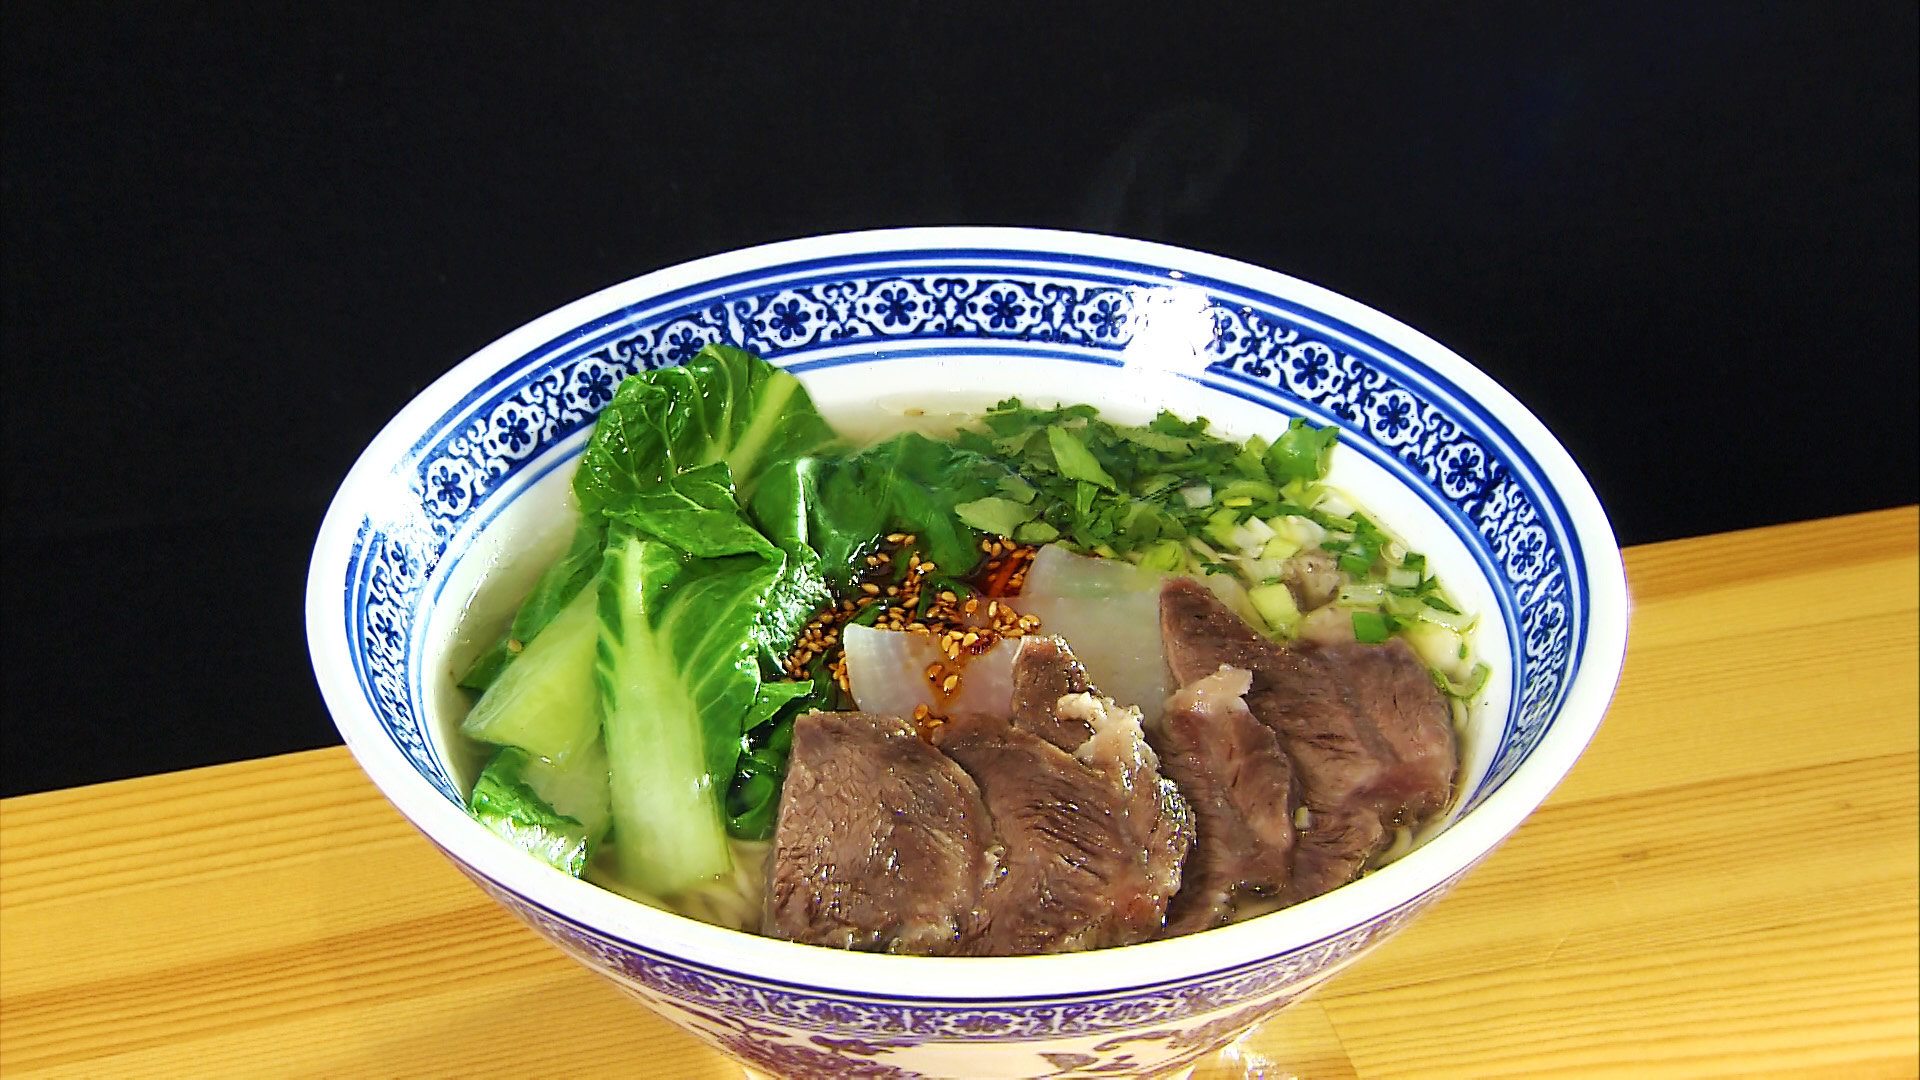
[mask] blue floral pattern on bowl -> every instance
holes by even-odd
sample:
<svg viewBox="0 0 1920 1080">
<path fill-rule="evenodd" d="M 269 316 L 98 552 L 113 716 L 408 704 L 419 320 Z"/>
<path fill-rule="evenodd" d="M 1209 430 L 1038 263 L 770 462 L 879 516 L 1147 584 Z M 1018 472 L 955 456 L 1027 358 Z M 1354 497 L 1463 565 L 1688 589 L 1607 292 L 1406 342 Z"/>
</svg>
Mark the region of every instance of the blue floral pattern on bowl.
<svg viewBox="0 0 1920 1080">
<path fill-rule="evenodd" d="M 776 1075 L 799 1078 L 866 1076 L 912 1080 L 931 1075 L 906 1066 L 916 1051 L 961 1044 L 977 1055 L 984 1044 L 999 1043 L 1001 1060 L 1027 1060 L 1037 1078 L 1158 1076 L 1187 1069 L 1402 927 L 1451 886 L 1458 875 L 1402 907 L 1311 946 L 1204 976 L 1076 997 L 1011 999 L 984 1008 L 931 998 L 909 999 L 833 993 L 708 969 L 611 937 L 535 904 L 463 866 L 477 885 L 564 951 L 723 1050 Z"/>
</svg>

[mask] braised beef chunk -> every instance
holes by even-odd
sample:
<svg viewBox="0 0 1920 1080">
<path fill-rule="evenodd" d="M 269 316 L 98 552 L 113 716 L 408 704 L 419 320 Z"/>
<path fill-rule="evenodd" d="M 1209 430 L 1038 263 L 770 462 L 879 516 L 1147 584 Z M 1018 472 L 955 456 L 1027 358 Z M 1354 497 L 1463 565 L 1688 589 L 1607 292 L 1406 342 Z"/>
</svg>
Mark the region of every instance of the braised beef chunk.
<svg viewBox="0 0 1920 1080">
<path fill-rule="evenodd" d="M 1389 825 L 1405 824 L 1443 808 L 1449 800 L 1457 756 L 1449 708 L 1418 657 L 1398 638 L 1385 644 L 1279 645 L 1261 637 L 1196 581 L 1175 578 L 1162 589 L 1162 621 L 1169 665 L 1177 681 L 1186 684 L 1228 665 L 1250 670 L 1253 682 L 1245 700 L 1253 715 L 1274 729 L 1296 768 L 1305 804 L 1314 809 L 1368 808 Z"/>
<path fill-rule="evenodd" d="M 1305 802 L 1312 807 L 1336 808 L 1372 804 L 1365 794 L 1392 760 L 1390 747 L 1376 735 L 1375 725 L 1357 709 L 1353 688 L 1340 678 L 1338 668 L 1318 662 L 1320 647 L 1304 643 L 1292 648 L 1278 648 L 1256 669 L 1248 706 L 1279 734 L 1298 768 Z"/>
<path fill-rule="evenodd" d="M 1085 670 L 1061 638 L 1033 636 L 1023 639 L 1012 668 L 1012 719 L 1015 726 L 1039 736 L 1065 752 L 1072 753 L 1093 733 L 1083 720 L 1059 717 L 1056 705 L 1061 696 L 1086 693 L 1090 688 Z"/>
<path fill-rule="evenodd" d="M 1276 652 L 1255 674 L 1248 706 L 1279 733 L 1299 772 L 1305 802 L 1309 807 L 1335 809 L 1364 806 L 1390 825 L 1408 824 L 1443 808 L 1448 801 L 1456 760 L 1450 711 L 1423 664 L 1402 640 L 1375 645 L 1354 642 L 1326 645 L 1299 643 Z"/>
<path fill-rule="evenodd" d="M 1403 640 L 1396 638 L 1380 645 L 1353 643 L 1321 646 L 1303 650 L 1313 663 L 1348 692 L 1358 733 L 1375 762 L 1360 790 L 1365 801 L 1389 827 L 1411 824 L 1441 811 L 1449 802 L 1458 760 L 1449 704 L 1433 683 L 1427 667 Z"/>
<path fill-rule="evenodd" d="M 1243 700 L 1251 679 L 1244 669 L 1226 668 L 1184 686 L 1168 699 L 1165 713 L 1149 735 L 1165 775 L 1177 784 L 1193 810 L 1196 837 L 1182 874 L 1183 882 L 1167 913 L 1167 937 L 1225 925 L 1248 896 L 1278 896 L 1289 878 L 1294 846 L 1292 768 L 1273 731 L 1253 717 Z"/>
<path fill-rule="evenodd" d="M 1185 686 L 1218 671 L 1223 665 L 1255 672 L 1260 663 L 1282 648 L 1257 633 L 1199 582 L 1186 576 L 1169 579 L 1161 588 L 1161 618 L 1163 642 L 1169 667 L 1176 683 Z"/>
<path fill-rule="evenodd" d="M 1308 899 L 1353 879 L 1387 845 L 1392 828 L 1415 824 L 1445 809 L 1459 759 L 1448 706 L 1417 656 L 1398 638 L 1382 644 L 1296 642 L 1285 646 L 1263 638 L 1196 581 L 1175 578 L 1162 590 L 1162 630 L 1171 673 L 1184 687 L 1213 676 L 1224 666 L 1249 672 L 1245 708 L 1277 737 L 1278 746 L 1290 763 L 1297 801 L 1288 808 L 1306 810 L 1293 842 L 1290 870 L 1277 883 L 1284 903 Z M 1201 821 L 1200 866 L 1208 865 L 1206 804 L 1169 745 L 1164 751 L 1165 767 L 1193 800 Z M 1183 928 L 1202 916 L 1190 914 L 1189 905 L 1205 905 L 1205 897 L 1181 895 L 1176 902 L 1175 923 Z"/>
<path fill-rule="evenodd" d="M 1298 834 L 1291 876 L 1282 894 L 1287 903 L 1307 900 L 1353 880 L 1364 868 L 1368 859 L 1385 847 L 1388 836 L 1378 817 L 1366 809 L 1315 810 L 1309 807 L 1304 828 Z"/>
<path fill-rule="evenodd" d="M 1145 941 L 1159 932 L 1192 835 L 1183 800 L 1153 772 L 1151 753 L 1137 737 L 1137 723 L 1129 711 L 1121 722 L 1135 724 L 1133 764 L 1123 764 L 1126 753 L 1097 752 L 1099 765 L 1086 764 L 1039 737 L 1000 720 L 977 718 L 950 721 L 934 729 L 934 742 L 975 780 L 982 794 L 1003 853 L 1004 875 L 986 894 L 961 952 L 976 955 L 1023 955 L 1087 949 Z M 1126 740 L 1122 732 L 1105 740 L 1109 751 Z M 1098 733 L 1087 742 L 1090 749 L 1103 743 Z"/>
<path fill-rule="evenodd" d="M 847 948 L 941 955 L 957 951 L 983 895 L 996 873 L 989 816 L 976 785 L 959 766 L 923 741 L 909 721 L 861 713 L 810 713 L 797 719 L 775 835 L 766 933 L 791 940 Z"/>
<path fill-rule="evenodd" d="M 1173 781 L 1162 775 L 1160 759 L 1147 741 L 1137 709 L 1122 707 L 1091 692 L 1064 696 L 1056 703 L 1061 719 L 1083 722 L 1093 733 L 1075 752 L 1076 759 L 1100 773 L 1120 789 L 1129 831 L 1146 837 L 1143 853 L 1146 885 L 1139 908 L 1126 921 L 1158 930 L 1170 899 L 1180 888 L 1184 866 L 1193 845 L 1196 827 L 1191 808 Z"/>
<path fill-rule="evenodd" d="M 949 717 L 923 739 L 911 721 L 861 713 L 813 713 L 798 719 L 776 832 L 766 926 L 773 935 L 815 944 L 936 955 L 1023 955 L 1107 947 L 1212 928 L 1253 910 L 1306 900 L 1355 878 L 1394 832 L 1445 809 L 1458 761 L 1448 705 L 1405 643 L 1276 644 L 1259 635 L 1196 581 L 1175 578 L 1161 591 L 1161 624 L 1169 668 L 1180 685 L 1148 738 L 1137 711 L 1100 698 L 1063 640 L 1037 637 L 1023 641 L 1013 665 L 1011 715 Z"/>
</svg>

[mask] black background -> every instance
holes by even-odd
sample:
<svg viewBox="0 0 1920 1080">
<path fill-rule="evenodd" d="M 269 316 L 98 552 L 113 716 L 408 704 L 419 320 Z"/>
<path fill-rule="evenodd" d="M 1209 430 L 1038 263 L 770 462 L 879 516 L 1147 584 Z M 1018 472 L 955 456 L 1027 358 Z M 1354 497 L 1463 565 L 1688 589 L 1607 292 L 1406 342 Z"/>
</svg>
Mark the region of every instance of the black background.
<svg viewBox="0 0 1920 1080">
<path fill-rule="evenodd" d="M 1488 369 L 1544 418 L 1588 469 L 1626 544 L 1913 502 L 1916 496 L 1916 6 L 1911 3 L 1508 4 L 1036 5 L 737 6 L 683 3 L 518 6 L 69 4 L 11 1 L 4 6 L 4 749 L 7 795 L 336 742 L 307 667 L 300 617 L 305 560 L 331 490 L 380 425 L 438 373 L 515 325 L 597 288 L 673 262 L 751 243 L 850 228 L 929 223 L 1037 224 L 1148 236 L 1264 264 L 1343 292 L 1419 327 Z"/>
</svg>

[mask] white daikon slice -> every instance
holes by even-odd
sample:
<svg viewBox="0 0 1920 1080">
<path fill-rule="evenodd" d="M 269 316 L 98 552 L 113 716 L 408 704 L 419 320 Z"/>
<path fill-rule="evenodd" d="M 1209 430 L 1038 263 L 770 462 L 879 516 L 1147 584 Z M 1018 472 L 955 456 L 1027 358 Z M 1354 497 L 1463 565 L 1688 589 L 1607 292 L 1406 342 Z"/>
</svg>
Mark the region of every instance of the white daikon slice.
<svg viewBox="0 0 1920 1080">
<path fill-rule="evenodd" d="M 1019 611 L 1041 619 L 1040 633 L 1064 637 L 1098 692 L 1124 706 L 1136 706 L 1149 724 L 1161 715 L 1171 683 L 1160 638 L 1160 587 L 1167 576 L 1120 560 L 1082 557 L 1052 545 L 1041 548 L 1026 576 L 1022 592 L 1011 604 Z"/>
<path fill-rule="evenodd" d="M 955 661 L 947 660 L 931 633 L 882 630 L 851 624 L 842 631 L 849 685 L 856 704 L 862 711 L 896 717 L 912 717 L 916 706 L 924 706 L 934 715 L 951 718 L 974 716 L 1006 717 L 1012 712 L 1012 662 L 1018 650 L 1019 639 L 1003 639 L 980 655 Z M 943 693 L 927 678 L 926 671 L 937 663 L 960 678 L 951 694 Z"/>
</svg>

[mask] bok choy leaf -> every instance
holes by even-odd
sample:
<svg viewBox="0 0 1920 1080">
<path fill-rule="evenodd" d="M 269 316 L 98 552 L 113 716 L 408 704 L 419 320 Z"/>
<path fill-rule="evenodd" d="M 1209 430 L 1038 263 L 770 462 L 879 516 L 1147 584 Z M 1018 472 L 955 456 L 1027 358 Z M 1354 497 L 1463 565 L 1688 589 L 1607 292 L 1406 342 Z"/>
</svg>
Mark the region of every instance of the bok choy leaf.
<svg viewBox="0 0 1920 1080">
<path fill-rule="evenodd" d="M 622 878 L 657 895 L 671 896 L 727 871 L 731 864 L 721 803 L 741 752 L 747 717 L 761 695 L 761 673 L 753 631 L 762 605 L 779 580 L 785 559 L 747 554 L 700 559 L 660 539 L 617 525 L 610 535 L 600 593 L 600 634 L 595 668 L 611 775 L 615 846 Z"/>
<path fill-rule="evenodd" d="M 592 514 L 632 496 L 651 493 L 656 485 L 680 473 L 724 462 L 742 497 L 750 496 L 760 474 L 776 462 L 797 458 L 837 438 L 796 377 L 743 350 L 710 344 L 683 367 L 657 369 L 626 379 L 602 413 L 573 483 L 582 511 Z"/>
<path fill-rule="evenodd" d="M 473 662 L 459 680 L 459 686 L 483 692 L 552 619 L 590 583 L 598 570 L 605 539 L 605 523 L 594 516 L 580 521 L 567 551 L 544 571 L 520 606 L 507 632 Z"/>
</svg>

